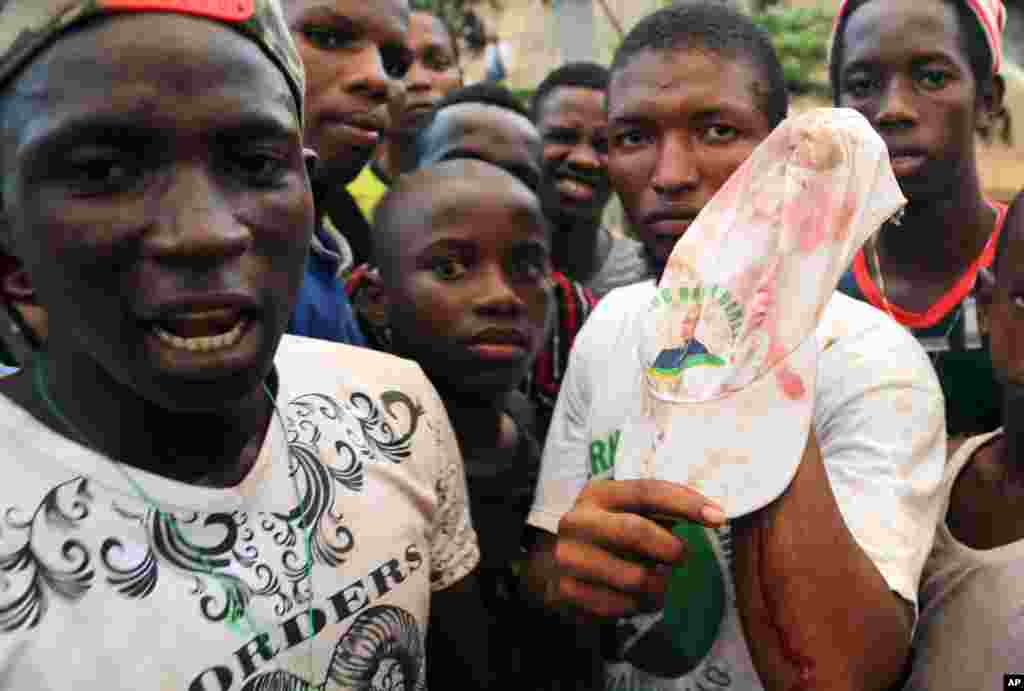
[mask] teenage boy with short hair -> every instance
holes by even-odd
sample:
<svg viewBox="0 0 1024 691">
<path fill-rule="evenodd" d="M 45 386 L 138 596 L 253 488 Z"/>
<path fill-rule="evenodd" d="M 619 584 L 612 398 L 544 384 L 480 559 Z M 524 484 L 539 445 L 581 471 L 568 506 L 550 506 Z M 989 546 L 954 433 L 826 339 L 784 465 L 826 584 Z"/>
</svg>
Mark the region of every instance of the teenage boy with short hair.
<svg viewBox="0 0 1024 691">
<path fill-rule="evenodd" d="M 540 180 L 540 138 L 525 109 L 507 88 L 495 84 L 480 83 L 451 92 L 439 105 L 432 122 L 421 133 L 419 139 L 419 159 L 421 168 L 445 161 L 463 159 L 481 160 L 497 166 L 514 175 L 535 192 Z M 596 302 L 594 296 L 579 283 L 556 271 L 551 275 L 556 308 L 547 344 L 538 357 L 524 385 L 529 398 L 536 404 L 539 440 L 544 438 L 573 340 Z M 388 328 L 379 305 L 380 291 L 374 287 L 373 272 L 363 268 L 346 284 L 372 347 L 390 348 Z"/>
<path fill-rule="evenodd" d="M 288 333 L 355 345 L 366 345 L 343 285 L 343 279 L 352 268 L 369 259 L 369 225 L 346 187 L 372 157 L 382 134 L 390 125 L 389 106 L 402 90 L 402 80 L 413 60 L 404 43 L 409 21 L 408 0 L 283 0 L 282 5 L 307 74 L 307 112 L 305 142 L 320 158 L 313 177 L 317 219 L 303 283 L 288 329 Z"/>
<path fill-rule="evenodd" d="M 688 487 L 658 480 L 616 480 L 617 450 L 632 442 L 623 428 L 631 405 L 640 406 L 636 351 L 644 332 L 638 325 L 655 295 L 653 281 L 615 290 L 603 299 L 577 339 L 544 452 L 536 502 L 529 521 L 546 533 L 536 543 L 528 572 L 531 590 L 554 607 L 578 608 L 613 624 L 617 631 L 606 668 L 608 688 L 677 690 L 697 687 L 758 689 L 833 688 L 886 689 L 899 682 L 908 656 L 920 571 L 934 532 L 938 486 L 945 454 L 941 393 L 925 354 L 906 332 L 880 312 L 838 294 L 828 305 L 816 335 L 820 349 L 812 434 L 790 485 L 775 502 L 727 524 L 720 508 Z M 720 3 L 679 3 L 644 18 L 624 41 L 614 60 L 608 99 L 611 179 L 659 277 L 674 247 L 700 211 L 787 113 L 787 95 L 781 68 L 767 36 L 745 16 Z M 724 583 L 725 603 L 713 645 L 693 659 L 679 653 L 693 644 L 694 632 L 674 631 L 665 616 L 637 616 L 659 608 L 667 589 L 669 566 L 684 561 L 701 542 L 710 543 Z M 651 516 L 679 517 L 711 527 L 689 549 Z M 755 464 L 784 462 L 773 458 L 754 459 Z"/>
<path fill-rule="evenodd" d="M 380 272 L 394 353 L 418 362 L 439 391 L 448 411 L 465 459 L 471 511 L 482 554 L 478 575 L 492 624 L 493 664 L 496 677 L 509 687 L 536 688 L 524 682 L 530 670 L 520 653 L 526 643 L 521 634 L 530 627 L 518 589 L 514 568 L 523 563 L 522 535 L 533 494 L 540 457 L 532 404 L 517 388 L 544 342 L 551 310 L 549 229 L 536 196 L 511 174 L 482 161 L 454 160 L 403 175 L 378 207 L 374 227 L 374 252 L 381 259 Z"/>
<path fill-rule="evenodd" d="M 10 688 L 61 689 L 98 684 L 115 689 L 356 688 L 379 672 L 414 687 L 432 673 L 474 681 L 484 677 L 486 634 L 472 574 L 479 555 L 467 510 L 461 458 L 440 399 L 415 365 L 369 351 L 283 335 L 301 280 L 315 215 L 302 140 L 305 75 L 276 1 L 124 3 L 119 0 L 9 0 L 0 7 L 0 96 L 3 112 L 5 248 L 19 259 L 49 320 L 48 337 L 33 363 L 0 383 L 4 478 L 0 501 L 7 520 L 0 536 L 0 676 Z M 439 630 L 427 637 L 428 614 Z"/>
</svg>

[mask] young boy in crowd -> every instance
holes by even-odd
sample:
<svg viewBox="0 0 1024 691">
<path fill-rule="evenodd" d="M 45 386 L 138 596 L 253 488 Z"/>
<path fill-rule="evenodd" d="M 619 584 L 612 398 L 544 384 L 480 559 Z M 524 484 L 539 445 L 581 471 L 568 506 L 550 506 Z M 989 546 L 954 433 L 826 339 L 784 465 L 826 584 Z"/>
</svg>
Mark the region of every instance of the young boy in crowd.
<svg viewBox="0 0 1024 691">
<path fill-rule="evenodd" d="M 816 334 L 819 350 L 811 436 L 801 459 L 750 458 L 751 464 L 797 463 L 792 481 L 777 500 L 729 523 L 720 509 L 688 486 L 664 481 L 621 479 L 622 448 L 637 444 L 626 424 L 642 396 L 636 353 L 643 344 L 643 323 L 657 290 L 654 281 L 612 290 L 601 302 L 577 338 L 544 451 L 536 501 L 528 522 L 543 532 L 534 545 L 528 570 L 532 592 L 552 606 L 583 610 L 616 628 L 615 641 L 608 647 L 607 688 L 633 690 L 851 688 L 882 691 L 902 681 L 913 631 L 918 580 L 934 534 L 945 448 L 942 396 L 925 352 L 906 331 L 878 310 L 837 293 L 827 306 Z M 787 92 L 781 66 L 767 35 L 726 3 L 680 2 L 642 19 L 620 45 L 612 65 L 608 95 L 610 180 L 659 277 L 677 241 L 704 207 L 787 113 Z M 710 649 L 691 656 L 680 654 L 701 633 L 674 627 L 662 606 L 672 564 L 685 565 L 690 550 L 653 516 L 672 516 L 710 527 L 696 534 L 712 546 L 723 582 L 723 611 Z"/>
<path fill-rule="evenodd" d="M 405 45 L 411 56 L 412 62 L 403 80 L 403 94 L 393 99 L 391 105 L 391 127 L 381 141 L 371 162 L 364 167 L 356 179 L 348 185 L 348 190 L 359 205 L 366 218 L 372 220 L 374 211 L 387 189 L 398 176 L 415 168 L 417 164 L 416 139 L 422 128 L 429 124 L 435 108 L 452 91 L 463 85 L 463 75 L 459 60 L 459 49 L 456 34 L 439 16 L 426 11 L 413 11 L 410 16 Z"/>
<path fill-rule="evenodd" d="M 439 105 L 432 121 L 421 133 L 418 146 L 420 167 L 455 159 L 475 159 L 491 163 L 513 174 L 532 190 L 537 190 L 540 178 L 540 137 L 522 105 L 507 88 L 495 84 L 479 83 L 451 92 Z M 553 271 L 552 278 L 555 307 L 551 329 L 545 346 L 538 356 L 523 385 L 528 397 L 536 406 L 538 439 L 544 439 L 571 347 L 577 333 L 597 302 L 592 293 L 559 271 Z M 373 271 L 364 266 L 346 284 L 371 347 L 388 350 L 390 342 L 388 328 L 378 301 L 380 291 L 374 284 Z"/>
<path fill-rule="evenodd" d="M 601 221 L 611 193 L 607 169 L 608 138 L 605 100 L 609 77 L 607 67 L 593 63 L 577 62 L 564 65 L 551 72 L 538 87 L 531 102 L 531 114 L 542 139 L 542 176 L 540 192 L 545 212 L 553 225 L 553 261 L 556 268 L 587 287 L 599 298 L 614 288 L 642 281 L 650 277 L 650 270 L 643 256 L 643 245 L 630 238 L 613 236 Z"/>
<path fill-rule="evenodd" d="M 990 136 L 1004 118 L 1004 79 L 998 74 L 1002 58 L 1002 32 L 1006 14 L 1001 0 L 847 0 L 841 4 L 834 37 L 830 72 L 835 104 L 856 109 L 869 119 L 889 148 L 892 164 L 908 203 L 899 223 L 887 223 L 857 256 L 840 285 L 842 292 L 874 305 L 911 330 L 929 353 L 944 391 L 948 435 L 959 440 L 995 429 L 1000 424 L 1000 395 L 986 347 L 973 290 L 979 270 L 991 265 L 1006 212 L 1006 205 L 987 198 L 983 192 L 976 151 L 977 135 Z"/>
<path fill-rule="evenodd" d="M 378 673 L 397 686 L 419 688 L 430 674 L 475 687 L 486 682 L 486 629 L 473 575 L 479 555 L 467 508 L 462 463 L 442 402 L 417 366 L 390 356 L 310 339 L 282 337 L 302 279 L 315 214 L 302 139 L 305 75 L 276 1 L 127 3 L 110 0 L 9 0 L 0 6 L 0 106 L 3 110 L 4 248 L 19 259 L 35 298 L 48 314 L 47 337 L 33 362 L 0 383 L 3 530 L 0 534 L 0 677 L 5 688 L 53 690 L 94 686 L 118 689 L 362 688 Z"/>
<path fill-rule="evenodd" d="M 979 273 L 978 298 L 989 323 L 989 349 L 1002 394 L 1003 425 L 999 430 L 970 438 L 956 451 L 947 467 L 942 492 L 944 502 L 933 548 L 924 569 L 921 588 L 921 614 L 916 634 L 914 667 L 908 691 L 952 691 L 961 689 L 1004 688 L 1004 674 L 1021 674 L 1024 649 L 1024 307 L 1021 290 L 1024 285 L 1024 195 L 1019 195 L 1010 208 L 991 271 L 983 268 Z"/>
<path fill-rule="evenodd" d="M 510 173 L 480 161 L 458 160 L 438 164 L 403 176 L 383 199 L 374 219 L 374 254 L 378 257 L 394 352 L 419 362 L 440 393 L 450 416 L 465 459 L 472 517 L 481 544 L 481 565 L 478 574 L 492 620 L 495 673 L 508 686 L 526 662 L 518 657 L 525 620 L 512 567 L 522 561 L 522 532 L 533 495 L 540 452 L 533 428 L 531 405 L 517 387 L 543 344 L 551 309 L 549 229 L 535 195 Z"/>
<path fill-rule="evenodd" d="M 389 109 L 394 99 L 401 98 L 404 77 L 413 59 L 404 42 L 409 24 L 408 0 L 281 0 L 307 75 L 307 114 L 305 144 L 317 152 L 319 159 L 313 178 L 317 218 L 303 283 L 287 333 L 357 345 L 366 345 L 343 285 L 344 276 L 369 257 L 369 225 L 346 187 L 372 157 L 383 133 L 390 125 Z"/>
</svg>

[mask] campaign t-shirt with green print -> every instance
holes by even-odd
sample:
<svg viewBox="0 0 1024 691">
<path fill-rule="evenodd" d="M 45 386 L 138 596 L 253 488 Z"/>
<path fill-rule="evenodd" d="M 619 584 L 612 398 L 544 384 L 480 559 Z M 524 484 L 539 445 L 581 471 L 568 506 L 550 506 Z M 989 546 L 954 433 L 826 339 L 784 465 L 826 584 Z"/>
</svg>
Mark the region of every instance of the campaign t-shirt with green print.
<svg viewBox="0 0 1024 691">
<path fill-rule="evenodd" d="M 828 304 L 816 333 L 819 349 L 814 428 L 832 488 L 846 523 L 855 539 L 896 593 L 916 607 L 919 576 L 934 535 L 940 500 L 938 493 L 945 459 L 945 429 L 941 391 L 927 356 L 909 333 L 876 309 L 837 293 Z M 577 337 L 544 450 L 536 498 L 528 523 L 552 534 L 589 480 L 640 477 L 639 465 L 627 452 L 631 411 L 641 403 L 640 323 L 656 289 L 653 280 L 612 291 L 600 303 Z M 709 652 L 697 661 L 682 655 L 666 611 L 619 620 L 605 668 L 607 689 L 618 691 L 756 691 L 763 688 L 753 664 L 738 611 L 731 566 L 733 547 L 729 525 L 719 530 L 706 530 L 723 586 L 724 612 Z"/>
</svg>

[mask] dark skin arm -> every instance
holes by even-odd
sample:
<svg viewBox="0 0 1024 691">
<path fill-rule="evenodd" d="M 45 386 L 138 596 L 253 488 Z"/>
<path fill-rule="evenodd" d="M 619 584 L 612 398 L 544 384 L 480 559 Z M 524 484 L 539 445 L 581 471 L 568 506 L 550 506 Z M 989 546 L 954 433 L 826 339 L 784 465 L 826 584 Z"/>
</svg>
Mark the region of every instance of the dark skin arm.
<svg viewBox="0 0 1024 691">
<path fill-rule="evenodd" d="M 427 639 L 427 666 L 428 688 L 452 688 L 454 682 L 459 689 L 481 689 L 496 688 L 491 672 L 488 631 L 489 621 L 483 605 L 475 571 L 448 588 L 432 594 Z"/>
<path fill-rule="evenodd" d="M 734 570 L 739 608 L 752 658 L 766 689 L 887 689 L 899 681 L 909 652 L 912 624 L 912 606 L 891 590 L 882 575 L 854 539 L 845 524 L 832 491 L 816 439 L 812 434 L 793 482 L 777 501 L 733 523 L 735 554 Z"/>
<path fill-rule="evenodd" d="M 767 689 L 777 691 L 800 689 L 887 689 L 899 680 L 910 648 L 911 607 L 890 589 L 880 573 L 848 532 L 828 481 L 818 446 L 813 434 L 795 478 L 783 496 L 767 507 L 734 522 L 735 565 L 738 605 L 755 665 Z M 663 606 L 669 565 L 685 559 L 685 544 L 645 515 L 659 514 L 682 517 L 715 526 L 700 510 L 711 503 L 686 486 L 660 481 L 603 481 L 589 484 L 560 524 L 558 536 L 539 542 L 531 557 L 528 581 L 532 592 L 544 598 L 546 606 L 569 610 L 576 607 L 595 617 L 627 616 Z"/>
</svg>

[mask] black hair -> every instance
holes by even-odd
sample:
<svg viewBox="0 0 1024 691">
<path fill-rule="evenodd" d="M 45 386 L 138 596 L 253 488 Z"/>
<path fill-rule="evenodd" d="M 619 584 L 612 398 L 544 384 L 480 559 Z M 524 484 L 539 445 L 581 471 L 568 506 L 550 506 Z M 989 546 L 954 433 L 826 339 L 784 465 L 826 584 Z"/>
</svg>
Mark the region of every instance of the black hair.
<svg viewBox="0 0 1024 691">
<path fill-rule="evenodd" d="M 448 36 L 450 47 L 453 53 L 456 65 L 459 65 L 461 60 L 461 54 L 457 31 L 448 19 L 441 14 L 426 8 L 420 8 L 413 4 L 410 14 L 420 13 L 429 15 L 441 24 Z"/>
<path fill-rule="evenodd" d="M 540 113 L 546 99 L 554 90 L 561 87 L 572 88 L 584 88 L 605 93 L 607 90 L 610 78 L 609 70 L 602 65 L 591 62 L 572 62 L 561 66 L 549 73 L 536 89 L 531 99 L 530 112 L 535 123 L 539 119 Z"/>
<path fill-rule="evenodd" d="M 475 104 L 489 106 L 507 110 L 530 120 L 528 112 L 523 104 L 508 88 L 492 82 L 479 82 L 449 92 L 439 103 L 434 110 L 432 118 L 436 118 L 438 113 L 448 107 L 464 104 Z M 416 150 L 416 158 L 419 163 L 431 148 L 431 132 L 433 128 L 433 120 L 418 131 L 415 142 Z"/>
<path fill-rule="evenodd" d="M 955 8 L 962 36 L 963 49 L 976 84 L 976 98 L 988 97 L 987 91 L 992 88 L 993 56 L 986 34 L 978 18 L 964 0 L 940 0 Z M 857 9 L 871 2 L 871 0 L 849 0 L 844 13 L 837 24 L 830 53 L 829 76 L 834 104 L 838 105 L 840 101 L 840 70 L 845 49 L 845 32 L 849 19 Z M 1003 123 L 999 132 L 1000 139 L 1008 144 L 1011 140 L 1011 123 L 1008 111 L 1004 109 L 996 117 Z M 980 136 L 989 140 L 991 133 L 983 130 Z"/>
<path fill-rule="evenodd" d="M 478 82 L 449 92 L 438 104 L 435 109 L 435 113 L 451 106 L 466 103 L 488 105 L 509 110 L 529 119 L 529 113 L 523 104 L 508 88 L 492 82 Z"/>
<path fill-rule="evenodd" d="M 761 82 L 756 89 L 760 106 L 772 128 L 784 120 L 788 111 L 789 93 L 781 64 L 767 32 L 755 24 L 752 19 L 725 3 L 700 0 L 677 3 L 652 13 L 640 21 L 627 35 L 616 52 L 610 70 L 612 76 L 626 67 L 635 56 L 647 51 L 661 52 L 691 49 L 702 49 L 725 57 L 746 61 L 760 73 Z"/>
</svg>

